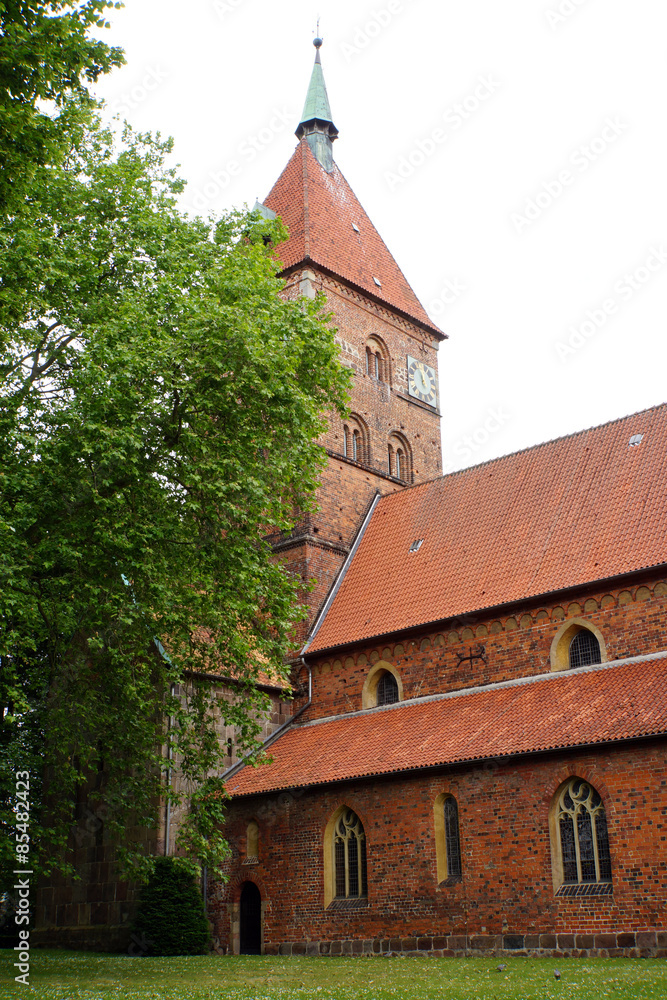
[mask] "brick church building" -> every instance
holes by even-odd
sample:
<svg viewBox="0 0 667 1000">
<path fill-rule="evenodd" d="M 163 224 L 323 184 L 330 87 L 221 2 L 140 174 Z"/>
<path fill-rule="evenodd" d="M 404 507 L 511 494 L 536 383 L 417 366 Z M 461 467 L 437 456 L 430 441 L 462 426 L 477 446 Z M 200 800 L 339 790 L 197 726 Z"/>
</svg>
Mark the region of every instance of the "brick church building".
<svg viewBox="0 0 667 1000">
<path fill-rule="evenodd" d="M 208 909 L 220 951 L 277 954 L 447 953 L 667 955 L 667 493 L 667 405 L 442 477 L 436 359 L 444 334 L 432 323 L 333 159 L 334 126 L 317 54 L 294 153 L 260 210 L 281 216 L 291 233 L 281 252 L 287 294 L 311 296 L 322 289 L 334 318 L 343 362 L 354 370 L 350 419 L 332 418 L 325 441 L 329 461 L 319 493 L 320 509 L 274 547 L 295 571 L 317 581 L 294 675 L 295 692 L 290 719 L 267 740 L 268 764 L 230 767 L 227 834 L 232 850 L 227 882 L 209 884 Z"/>
</svg>

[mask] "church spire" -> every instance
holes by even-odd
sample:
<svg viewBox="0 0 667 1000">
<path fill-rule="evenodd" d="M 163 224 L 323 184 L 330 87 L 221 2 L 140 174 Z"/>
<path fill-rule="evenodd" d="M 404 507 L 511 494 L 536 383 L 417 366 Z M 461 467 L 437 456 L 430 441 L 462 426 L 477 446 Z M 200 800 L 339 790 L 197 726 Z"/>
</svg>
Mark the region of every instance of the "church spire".
<svg viewBox="0 0 667 1000">
<path fill-rule="evenodd" d="M 332 143 L 339 134 L 333 122 L 320 59 L 321 37 L 316 37 L 313 43 L 316 48 L 315 61 L 301 119 L 295 134 L 300 139 L 305 137 L 313 153 L 322 166 L 329 172 L 333 169 Z"/>
</svg>

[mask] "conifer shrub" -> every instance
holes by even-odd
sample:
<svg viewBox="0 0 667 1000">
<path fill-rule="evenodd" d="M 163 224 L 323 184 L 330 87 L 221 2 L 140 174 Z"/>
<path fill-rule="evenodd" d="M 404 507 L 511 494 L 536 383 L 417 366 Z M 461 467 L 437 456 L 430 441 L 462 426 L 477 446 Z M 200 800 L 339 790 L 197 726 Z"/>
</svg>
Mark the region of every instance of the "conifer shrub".
<svg viewBox="0 0 667 1000">
<path fill-rule="evenodd" d="M 140 942 L 142 955 L 162 956 L 200 954 L 207 953 L 210 947 L 210 930 L 204 911 L 202 896 L 191 873 L 185 870 L 177 857 L 162 857 L 156 859 L 151 876 L 141 893 L 133 928 L 136 941 Z"/>
</svg>

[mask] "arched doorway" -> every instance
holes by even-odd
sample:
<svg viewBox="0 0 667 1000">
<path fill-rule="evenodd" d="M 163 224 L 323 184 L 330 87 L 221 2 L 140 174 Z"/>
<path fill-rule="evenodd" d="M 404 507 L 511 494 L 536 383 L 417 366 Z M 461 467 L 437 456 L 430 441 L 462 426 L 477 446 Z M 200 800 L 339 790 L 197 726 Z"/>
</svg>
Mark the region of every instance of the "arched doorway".
<svg viewBox="0 0 667 1000">
<path fill-rule="evenodd" d="M 247 881 L 242 886 L 240 901 L 240 954 L 261 954 L 262 921 L 260 892 L 254 883 Z"/>
</svg>

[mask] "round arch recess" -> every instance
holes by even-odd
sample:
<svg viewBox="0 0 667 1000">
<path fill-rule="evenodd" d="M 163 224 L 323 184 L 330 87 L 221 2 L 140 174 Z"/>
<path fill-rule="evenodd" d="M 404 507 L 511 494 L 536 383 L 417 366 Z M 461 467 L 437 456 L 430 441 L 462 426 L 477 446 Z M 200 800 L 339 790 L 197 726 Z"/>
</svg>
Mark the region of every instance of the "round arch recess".
<svg viewBox="0 0 667 1000">
<path fill-rule="evenodd" d="M 398 689 L 398 699 L 400 703 L 404 700 L 403 687 L 400 675 L 396 668 L 391 664 L 384 660 L 379 660 L 373 666 L 366 676 L 362 690 L 362 708 L 367 709 L 377 707 L 377 688 L 381 678 L 384 673 L 389 673 L 393 676 L 397 683 Z"/>
<path fill-rule="evenodd" d="M 607 662 L 606 645 L 601 631 L 588 620 L 577 617 L 565 620 L 556 633 L 552 642 L 550 653 L 551 671 L 561 671 L 569 669 L 569 646 L 575 635 L 582 630 L 586 630 L 592 633 L 598 641 L 600 649 L 600 658 L 602 663 Z"/>
</svg>

